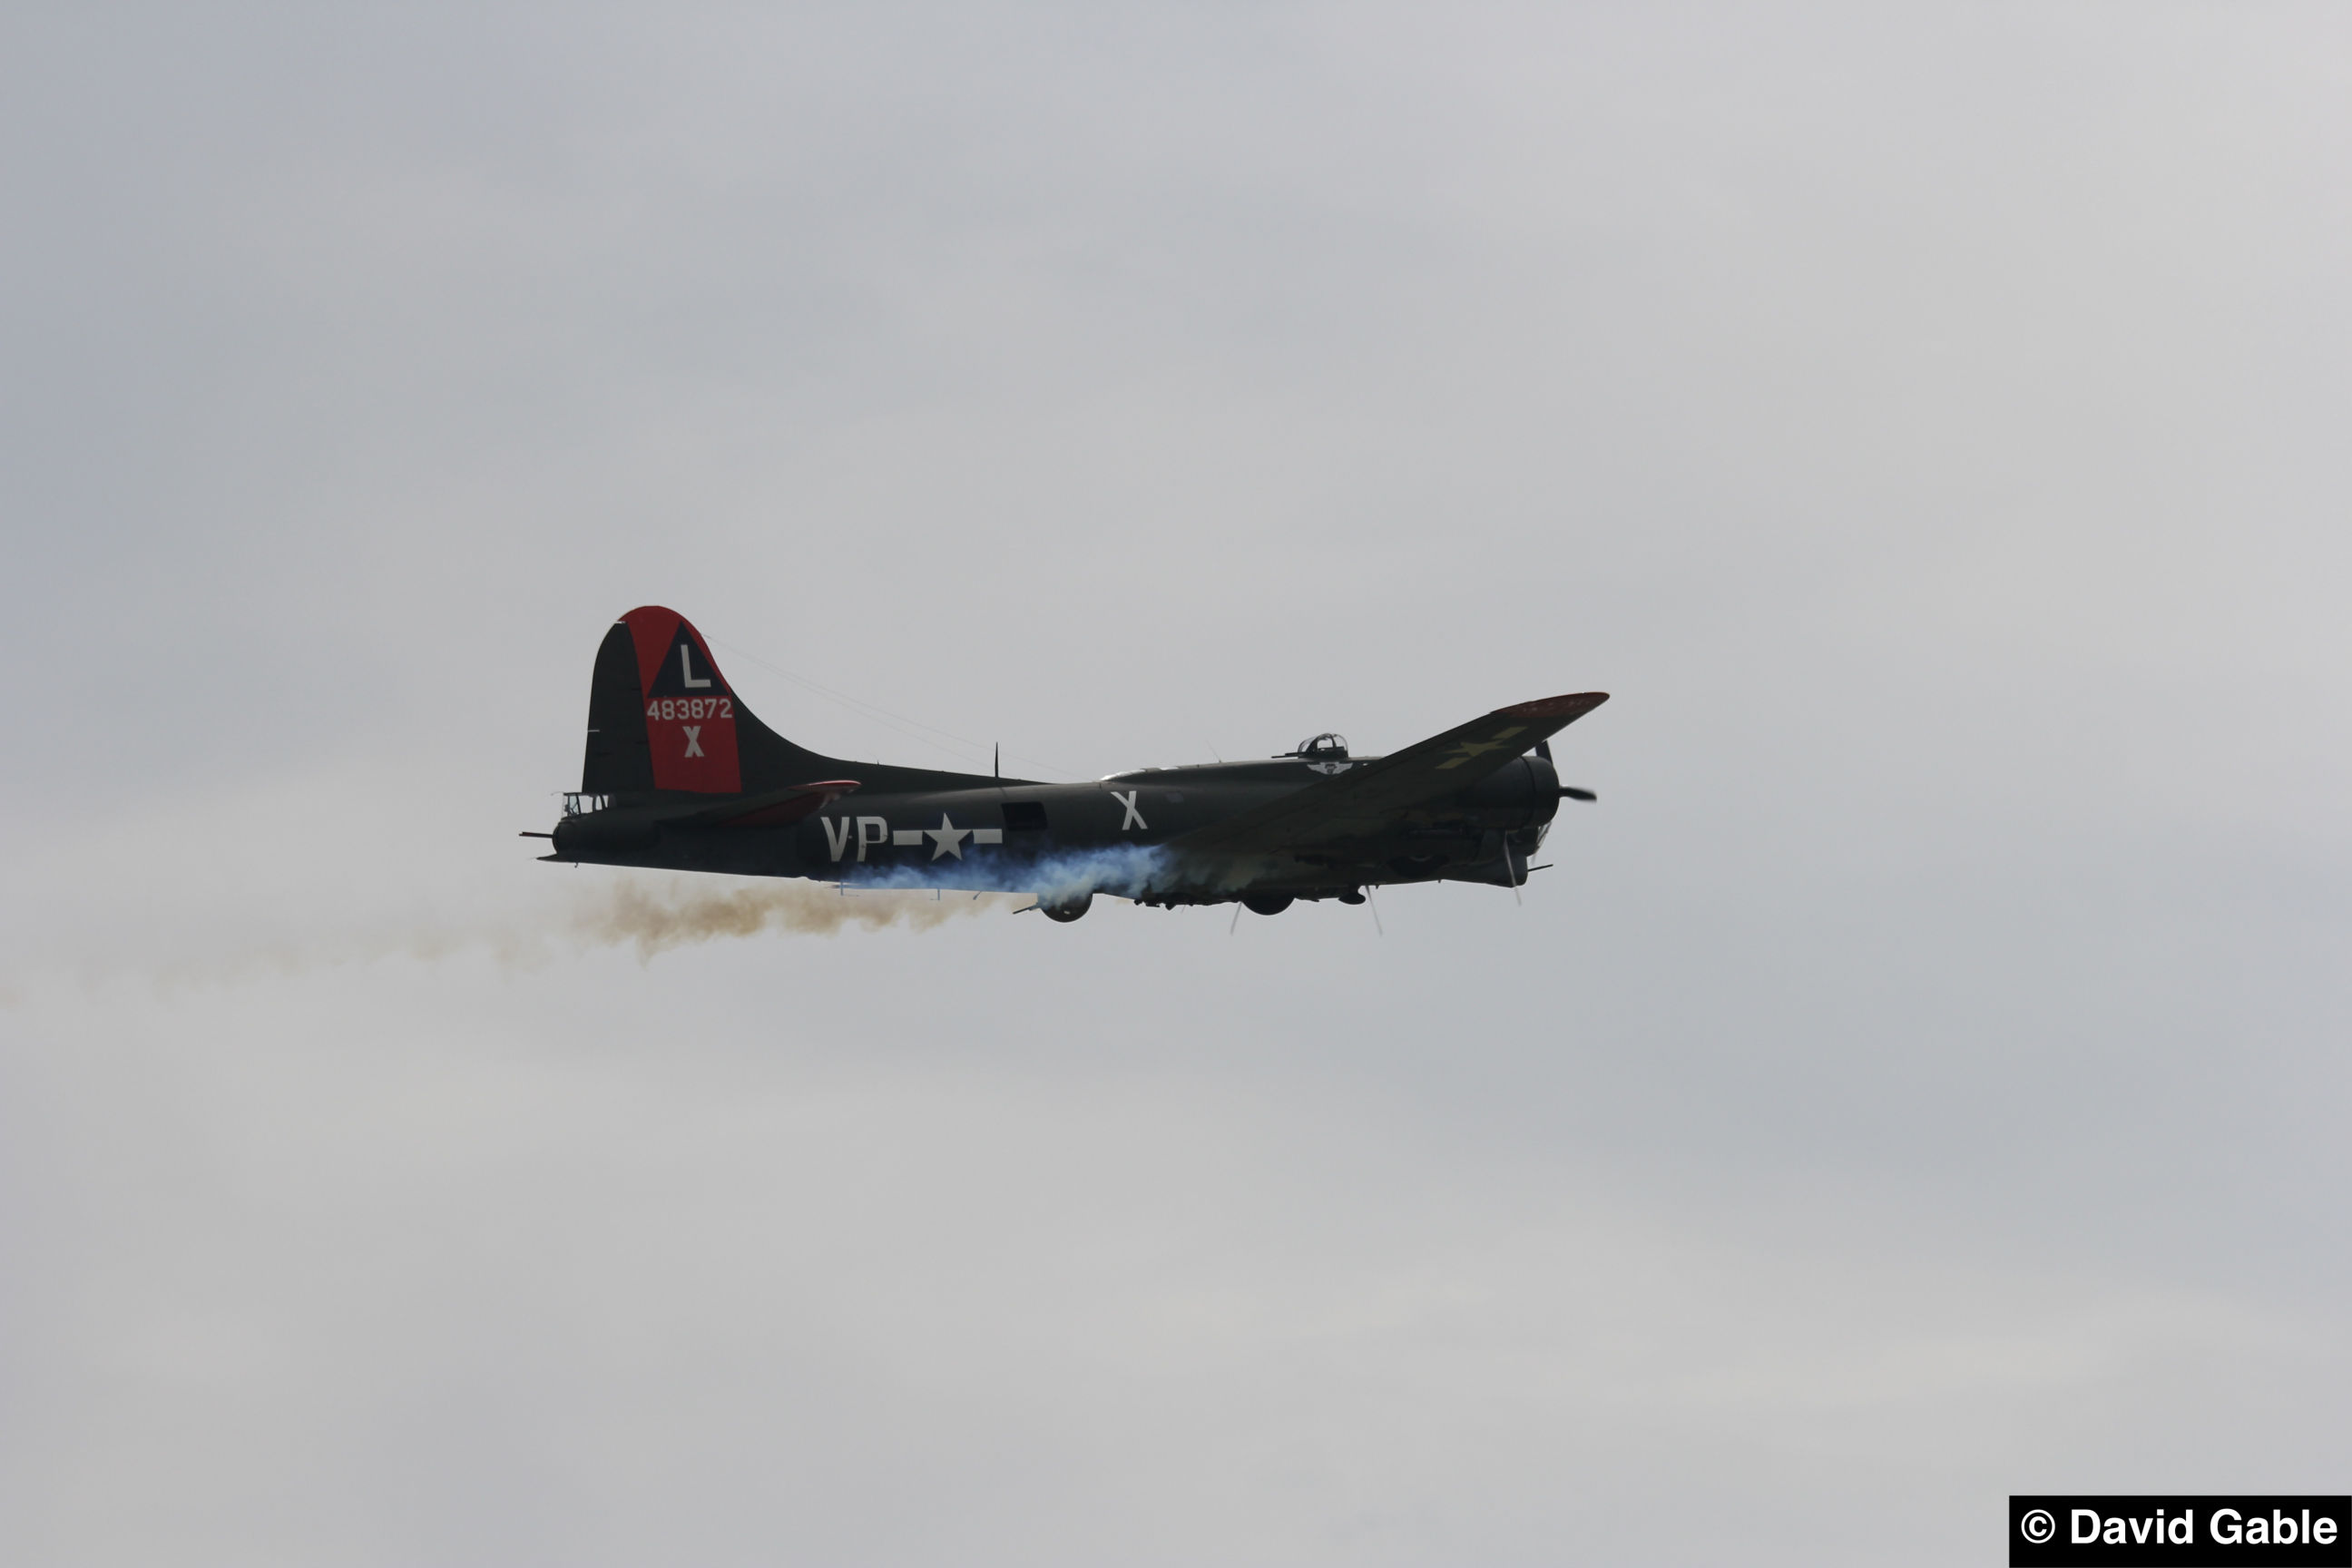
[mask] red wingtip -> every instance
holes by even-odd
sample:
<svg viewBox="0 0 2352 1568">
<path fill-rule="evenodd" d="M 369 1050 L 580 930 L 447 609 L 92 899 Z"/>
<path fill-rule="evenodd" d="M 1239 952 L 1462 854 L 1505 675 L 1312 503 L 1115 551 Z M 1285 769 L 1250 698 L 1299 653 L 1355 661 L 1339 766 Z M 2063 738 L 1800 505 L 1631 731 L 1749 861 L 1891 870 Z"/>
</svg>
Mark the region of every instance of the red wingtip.
<svg viewBox="0 0 2352 1568">
<path fill-rule="evenodd" d="M 1552 697 L 1510 706 L 1496 710 L 1499 715 L 1516 718 L 1574 720 L 1608 700 L 1609 694 L 1601 691 Z"/>
</svg>

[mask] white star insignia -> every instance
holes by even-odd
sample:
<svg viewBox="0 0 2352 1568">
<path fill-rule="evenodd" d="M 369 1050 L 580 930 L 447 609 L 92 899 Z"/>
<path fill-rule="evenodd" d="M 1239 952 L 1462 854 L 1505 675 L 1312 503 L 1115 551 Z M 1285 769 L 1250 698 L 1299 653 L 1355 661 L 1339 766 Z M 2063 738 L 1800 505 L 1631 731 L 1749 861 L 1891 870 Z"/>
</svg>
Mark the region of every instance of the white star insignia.
<svg viewBox="0 0 2352 1568">
<path fill-rule="evenodd" d="M 932 839 L 935 847 L 930 858 L 935 860 L 944 855 L 951 855 L 961 860 L 962 854 L 962 840 L 970 835 L 971 830 L 955 827 L 947 814 L 943 812 L 939 828 L 920 830 Z"/>
</svg>

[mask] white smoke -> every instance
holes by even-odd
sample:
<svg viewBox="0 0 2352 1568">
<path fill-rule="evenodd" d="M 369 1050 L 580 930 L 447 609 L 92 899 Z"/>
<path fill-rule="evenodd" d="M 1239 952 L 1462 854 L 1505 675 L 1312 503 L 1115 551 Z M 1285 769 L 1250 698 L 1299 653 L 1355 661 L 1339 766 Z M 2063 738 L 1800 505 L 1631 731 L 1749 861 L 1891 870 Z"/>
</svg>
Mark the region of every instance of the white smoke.
<svg viewBox="0 0 2352 1568">
<path fill-rule="evenodd" d="M 989 866 L 969 863 L 950 870 L 919 865 L 843 868 L 845 886 L 883 889 L 913 890 L 939 887 L 942 876 L 950 877 L 966 890 L 1034 895 L 1040 904 L 1068 903 L 1098 892 L 1133 900 L 1148 892 L 1169 890 L 1180 885 L 1173 857 L 1160 846 L 1122 845 L 1052 854 L 1038 858 Z"/>
</svg>

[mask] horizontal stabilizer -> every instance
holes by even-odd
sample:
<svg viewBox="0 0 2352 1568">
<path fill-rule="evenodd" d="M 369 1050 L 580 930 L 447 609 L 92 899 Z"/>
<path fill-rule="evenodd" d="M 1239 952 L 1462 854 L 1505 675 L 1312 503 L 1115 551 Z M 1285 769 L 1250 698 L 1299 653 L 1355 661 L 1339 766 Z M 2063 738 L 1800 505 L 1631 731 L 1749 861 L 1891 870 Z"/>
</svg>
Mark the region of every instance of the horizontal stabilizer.
<svg viewBox="0 0 2352 1568">
<path fill-rule="evenodd" d="M 788 826 L 803 819 L 834 801 L 860 788 L 858 780 L 818 781 L 783 790 L 740 797 L 695 814 L 690 820 L 725 827 L 772 827 Z"/>
</svg>

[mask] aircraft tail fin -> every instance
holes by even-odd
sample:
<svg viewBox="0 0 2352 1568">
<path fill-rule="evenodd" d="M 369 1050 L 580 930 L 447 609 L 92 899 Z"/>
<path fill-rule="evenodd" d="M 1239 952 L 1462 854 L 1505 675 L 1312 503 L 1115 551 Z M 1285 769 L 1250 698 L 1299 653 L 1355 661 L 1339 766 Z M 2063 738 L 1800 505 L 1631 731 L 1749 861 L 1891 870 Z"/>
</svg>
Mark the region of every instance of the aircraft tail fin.
<svg viewBox="0 0 2352 1568">
<path fill-rule="evenodd" d="M 790 783 L 802 752 L 758 721 L 733 693 L 700 633 L 677 612 L 659 606 L 639 606 L 614 622 L 600 647 L 594 666 L 582 786 L 584 795 L 618 795 L 664 792 L 733 795 Z"/>
</svg>

